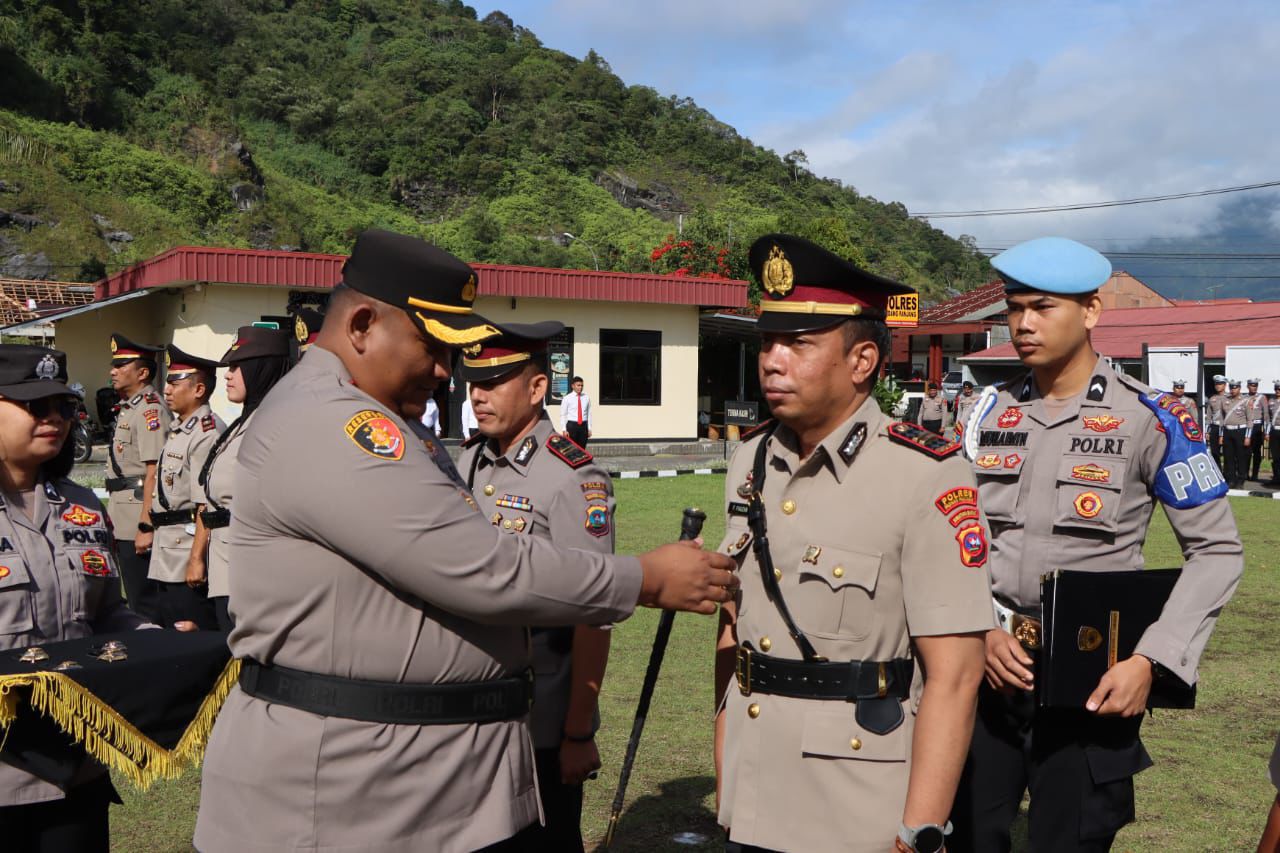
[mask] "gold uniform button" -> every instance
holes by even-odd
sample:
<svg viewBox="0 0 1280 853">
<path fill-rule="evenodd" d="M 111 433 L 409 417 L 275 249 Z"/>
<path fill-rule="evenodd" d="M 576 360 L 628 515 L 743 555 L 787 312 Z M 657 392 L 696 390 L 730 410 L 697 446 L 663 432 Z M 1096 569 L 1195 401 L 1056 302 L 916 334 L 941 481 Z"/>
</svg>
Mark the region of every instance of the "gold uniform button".
<svg viewBox="0 0 1280 853">
<path fill-rule="evenodd" d="M 491 484 L 485 486 L 483 491 L 486 496 L 492 496 L 496 491 L 495 487 Z"/>
<path fill-rule="evenodd" d="M 513 520 L 508 519 L 503 522 L 503 527 L 508 530 L 512 529 L 513 525 Z"/>
<path fill-rule="evenodd" d="M 862 743 L 860 739 L 856 737 L 853 737 L 850 742 L 852 750 L 856 751 L 861 749 Z"/>
<path fill-rule="evenodd" d="M 760 705 L 756 703 L 753 703 L 748 706 L 747 712 L 750 718 L 754 719 L 759 717 L 761 710 Z"/>
<path fill-rule="evenodd" d="M 782 512 L 787 515 L 793 514 L 796 510 L 796 505 L 795 501 L 790 499 L 783 501 L 781 508 Z"/>
<path fill-rule="evenodd" d="M 832 571 L 833 576 L 838 579 L 844 576 L 845 572 L 842 566 L 835 566 Z"/>
<path fill-rule="evenodd" d="M 775 568 L 774 573 L 775 579 L 779 581 L 782 579 L 783 575 L 781 570 Z"/>
<path fill-rule="evenodd" d="M 761 651 L 768 652 L 771 648 L 771 641 L 769 637 L 766 636 L 761 638 L 759 643 Z"/>
</svg>

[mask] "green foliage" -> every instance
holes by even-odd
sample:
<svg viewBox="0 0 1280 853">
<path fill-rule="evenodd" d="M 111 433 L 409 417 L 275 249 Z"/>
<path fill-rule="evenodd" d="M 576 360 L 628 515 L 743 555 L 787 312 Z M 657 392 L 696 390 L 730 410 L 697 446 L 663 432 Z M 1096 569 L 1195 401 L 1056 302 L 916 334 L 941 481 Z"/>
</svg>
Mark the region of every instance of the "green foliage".
<svg viewBox="0 0 1280 853">
<path fill-rule="evenodd" d="M 878 378 L 873 388 L 873 395 L 882 412 L 888 416 L 893 417 L 906 392 L 899 385 L 895 377 L 890 375 L 879 379 Z"/>
<path fill-rule="evenodd" d="M 780 156 L 749 141 L 690 100 L 623 83 L 593 50 L 582 61 L 542 46 L 535 35 L 499 11 L 477 20 L 475 10 L 456 0 L 315 0 L 291 4 L 273 0 L 92 0 L 47 4 L 0 0 L 0 107 L 14 112 L 5 122 L 38 119 L 74 124 L 39 131 L 60 152 L 52 171 L 88 196 L 117 198 L 139 219 L 180 240 L 336 247 L 362 222 L 407 223 L 471 260 L 647 270 L 666 233 L 702 247 L 728 247 L 729 275 L 747 278 L 744 247 L 761 234 L 780 229 L 810 237 L 871 270 L 902 279 L 931 299 L 984 282 L 990 269 L 975 248 L 908 217 L 901 204 L 884 204 L 810 172 L 803 150 Z M 76 239 L 42 235 L 61 263 L 77 263 L 94 253 Z"/>
</svg>

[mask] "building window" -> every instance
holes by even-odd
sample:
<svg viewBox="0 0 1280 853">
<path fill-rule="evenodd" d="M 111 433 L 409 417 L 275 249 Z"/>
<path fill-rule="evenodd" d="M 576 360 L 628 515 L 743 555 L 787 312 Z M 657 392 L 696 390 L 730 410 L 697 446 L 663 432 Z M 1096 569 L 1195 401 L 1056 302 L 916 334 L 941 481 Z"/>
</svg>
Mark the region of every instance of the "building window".
<svg viewBox="0 0 1280 853">
<path fill-rule="evenodd" d="M 600 382 L 599 399 L 602 404 L 661 405 L 661 332 L 655 331 L 600 329 Z"/>
</svg>

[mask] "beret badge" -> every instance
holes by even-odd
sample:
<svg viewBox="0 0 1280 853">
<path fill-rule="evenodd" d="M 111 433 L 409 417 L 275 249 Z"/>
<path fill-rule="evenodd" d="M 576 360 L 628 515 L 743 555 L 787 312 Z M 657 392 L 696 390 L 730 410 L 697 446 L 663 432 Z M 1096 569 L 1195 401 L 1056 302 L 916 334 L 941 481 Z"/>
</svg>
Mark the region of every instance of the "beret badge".
<svg viewBox="0 0 1280 853">
<path fill-rule="evenodd" d="M 48 380 L 52 380 L 56 378 L 58 374 L 58 366 L 55 358 L 50 355 L 45 355 L 39 362 L 35 369 L 35 374 L 39 379 Z"/>
</svg>

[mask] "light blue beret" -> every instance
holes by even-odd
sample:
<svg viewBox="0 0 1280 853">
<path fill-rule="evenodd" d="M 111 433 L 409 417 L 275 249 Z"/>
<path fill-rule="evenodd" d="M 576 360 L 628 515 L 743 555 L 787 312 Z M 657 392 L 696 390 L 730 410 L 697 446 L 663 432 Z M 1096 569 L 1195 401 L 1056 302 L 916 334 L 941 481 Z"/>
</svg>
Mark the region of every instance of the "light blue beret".
<svg viewBox="0 0 1280 853">
<path fill-rule="evenodd" d="M 1056 237 L 1044 237 L 1021 243 L 995 256 L 990 262 L 1004 280 L 1006 293 L 1030 291 L 1069 295 L 1089 293 L 1096 290 L 1109 279 L 1112 273 L 1111 263 L 1097 251 L 1073 240 Z"/>
</svg>

